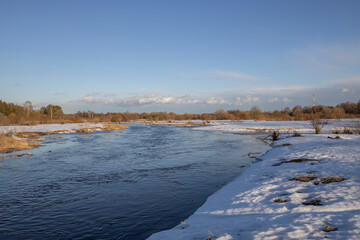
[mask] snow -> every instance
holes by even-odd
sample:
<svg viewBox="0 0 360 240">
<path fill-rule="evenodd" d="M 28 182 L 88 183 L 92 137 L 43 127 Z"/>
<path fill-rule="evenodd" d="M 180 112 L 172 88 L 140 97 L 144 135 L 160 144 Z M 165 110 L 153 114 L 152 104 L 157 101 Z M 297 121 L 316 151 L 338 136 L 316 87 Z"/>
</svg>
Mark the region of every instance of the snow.
<svg viewBox="0 0 360 240">
<path fill-rule="evenodd" d="M 339 135 L 342 139 L 334 139 L 335 134 L 304 134 L 304 137 L 293 137 L 289 134 L 281 134 L 281 140 L 274 142 L 273 148 L 261 157 L 258 162 L 251 165 L 243 174 L 211 196 L 194 214 L 172 229 L 153 234 L 149 239 L 208 239 L 260 239 L 359 239 L 360 233 L 360 146 L 360 135 Z M 297 131 L 305 131 L 304 122 L 258 122 L 248 121 L 244 123 L 227 123 L 220 125 L 196 128 L 202 130 L 240 132 L 249 131 L 249 128 L 277 128 L 281 129 L 298 127 Z M 327 177 L 344 177 L 345 181 L 316 185 L 312 182 Z M 309 182 L 292 181 L 290 179 L 311 174 L 317 178 Z M 346 125 L 351 121 L 335 121 L 327 125 L 328 130 Z M 317 199 L 321 200 L 322 205 L 304 205 L 303 202 Z M 294 159 L 304 159 L 302 158 L 319 160 L 294 163 L 285 162 Z M 334 227 L 336 231 L 326 232 L 322 229 L 327 225 Z M 278 197 L 287 201 L 283 203 L 274 202 Z"/>
<path fill-rule="evenodd" d="M 246 121 L 235 122 L 231 122 L 213 121 L 210 126 L 199 128 L 197 130 L 217 131 L 230 132 L 254 132 L 258 131 L 265 132 L 272 132 L 276 130 L 283 133 L 288 132 L 309 133 L 313 133 L 315 129 L 313 129 L 308 121 L 262 121 L 244 120 Z M 330 133 L 335 130 L 342 131 L 346 128 L 350 128 L 354 126 L 355 121 L 359 121 L 359 119 L 346 119 L 342 120 L 326 120 L 327 124 L 325 124 L 321 132 Z"/>
<path fill-rule="evenodd" d="M 57 131 L 68 132 L 74 132 L 77 130 L 85 128 L 98 128 L 99 131 L 104 127 L 103 124 L 89 123 L 67 123 L 63 124 L 45 124 L 29 126 L 23 126 L 25 125 L 17 126 L 0 126 L 0 134 L 2 134 L 10 132 L 42 132 L 49 133 Z"/>
</svg>

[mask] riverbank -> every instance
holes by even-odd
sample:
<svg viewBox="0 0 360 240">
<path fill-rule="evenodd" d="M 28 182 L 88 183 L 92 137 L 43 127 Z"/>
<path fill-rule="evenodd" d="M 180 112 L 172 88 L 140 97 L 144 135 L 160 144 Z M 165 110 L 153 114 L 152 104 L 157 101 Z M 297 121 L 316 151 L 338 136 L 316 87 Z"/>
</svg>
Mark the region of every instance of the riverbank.
<svg viewBox="0 0 360 240">
<path fill-rule="evenodd" d="M 148 239 L 296 239 L 357 239 L 360 234 L 360 178 L 360 135 L 336 134 L 303 134 L 303 137 L 295 137 L 284 129 L 279 141 L 274 142 L 273 147 L 239 177 L 214 194 L 190 217 L 172 229 L 154 234 Z M 200 130 L 240 132 L 249 131 L 250 125 L 256 122 L 247 125 L 236 123 L 220 126 L 214 126 L 199 128 Z M 328 127 L 327 131 L 332 131 L 344 127 L 344 121 L 339 126 L 334 121 L 332 128 Z M 280 126 L 279 122 L 263 122 L 267 124 L 273 124 Z M 305 126 L 297 128 L 298 132 L 306 130 Z M 268 128 L 259 124 L 255 127 Z"/>
<path fill-rule="evenodd" d="M 27 150 L 35 147 L 39 147 L 42 140 L 41 136 L 50 134 L 71 133 L 71 132 L 88 133 L 100 131 L 122 130 L 130 127 L 129 126 L 111 123 L 67 123 L 65 124 L 46 124 L 26 126 L 0 126 L 0 153 L 6 153 L 23 150 Z"/>
</svg>

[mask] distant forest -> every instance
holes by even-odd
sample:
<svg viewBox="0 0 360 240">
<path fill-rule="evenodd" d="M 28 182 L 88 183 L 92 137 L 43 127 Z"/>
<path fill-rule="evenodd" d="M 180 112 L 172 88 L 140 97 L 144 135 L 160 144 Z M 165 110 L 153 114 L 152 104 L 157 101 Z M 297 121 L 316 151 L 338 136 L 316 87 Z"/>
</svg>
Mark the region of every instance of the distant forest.
<svg viewBox="0 0 360 240">
<path fill-rule="evenodd" d="M 155 122 L 160 121 L 183 120 L 202 120 L 206 121 L 211 120 L 265 120 L 269 121 L 284 120 L 310 120 L 313 113 L 317 113 L 322 119 L 358 118 L 360 118 L 360 99 L 358 103 L 348 102 L 338 104 L 336 107 L 319 105 L 315 106 L 296 106 L 291 109 L 288 107 L 282 110 L 268 111 L 263 111 L 257 106 L 252 107 L 250 111 L 232 110 L 228 110 L 220 109 L 212 113 L 193 114 L 193 113 L 178 114 L 171 112 L 132 113 L 128 112 L 118 113 L 96 113 L 92 111 L 87 111 L 68 114 L 64 113 L 61 106 L 50 104 L 42 107 L 38 110 L 34 110 L 31 101 L 26 101 L 22 106 L 0 100 L 0 125 L 13 125 L 24 124 L 31 125 L 35 124 L 52 123 L 91 122 L 128 122 L 132 120 L 145 120 Z"/>
</svg>

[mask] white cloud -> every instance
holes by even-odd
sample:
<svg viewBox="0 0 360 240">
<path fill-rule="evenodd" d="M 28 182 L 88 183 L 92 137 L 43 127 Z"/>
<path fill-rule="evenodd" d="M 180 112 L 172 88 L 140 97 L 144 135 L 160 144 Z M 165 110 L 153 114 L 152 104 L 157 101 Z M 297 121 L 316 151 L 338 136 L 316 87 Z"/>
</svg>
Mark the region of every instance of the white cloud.
<svg viewBox="0 0 360 240">
<path fill-rule="evenodd" d="M 286 106 L 296 105 L 311 106 L 312 102 L 312 94 L 315 93 L 319 104 L 326 105 L 335 105 L 343 102 L 350 101 L 355 102 L 359 101 L 358 96 L 349 93 L 356 92 L 360 92 L 360 77 L 353 77 L 342 80 L 330 81 L 326 84 L 322 85 L 298 86 L 275 86 L 270 88 L 260 87 L 253 87 L 208 93 L 179 95 L 165 94 L 164 95 L 158 94 L 136 95 L 128 97 L 111 96 L 110 94 L 98 93 L 92 93 L 78 100 L 82 103 L 96 105 L 100 109 L 112 109 L 114 106 L 135 109 L 146 109 L 152 111 L 157 111 L 157 109 L 165 109 L 172 112 L 175 108 L 178 111 L 189 111 L 189 109 L 205 111 L 211 111 L 218 108 L 236 108 L 236 106 L 248 107 L 257 105 L 263 109 L 279 109 Z"/>
<path fill-rule="evenodd" d="M 289 103 L 293 101 L 291 100 L 286 97 L 285 97 L 281 100 L 285 103 Z"/>
<path fill-rule="evenodd" d="M 342 88 L 341 92 L 344 93 L 345 93 L 349 92 L 349 89 L 345 88 Z"/>
<path fill-rule="evenodd" d="M 82 102 L 101 104 L 113 104 L 130 106 L 134 106 L 156 104 L 199 104 L 222 105 L 230 105 L 230 102 L 221 97 L 197 97 L 193 94 L 189 94 L 181 96 L 160 96 L 153 94 L 148 94 L 144 96 L 135 96 L 123 98 L 117 98 L 99 97 L 95 95 L 90 94 L 79 100 Z"/>
<path fill-rule="evenodd" d="M 277 99 L 279 98 L 274 97 L 276 98 L 271 98 L 267 101 L 271 103 L 272 103 L 280 101 Z"/>
<path fill-rule="evenodd" d="M 248 103 L 252 102 L 254 103 L 259 102 L 262 100 L 258 97 L 255 97 L 248 95 L 241 101 L 244 103 Z"/>
<path fill-rule="evenodd" d="M 228 105 L 232 104 L 228 101 L 227 101 L 220 97 L 214 98 L 216 97 L 212 97 L 205 102 L 208 104 L 215 104 L 224 105 L 224 104 Z"/>
</svg>

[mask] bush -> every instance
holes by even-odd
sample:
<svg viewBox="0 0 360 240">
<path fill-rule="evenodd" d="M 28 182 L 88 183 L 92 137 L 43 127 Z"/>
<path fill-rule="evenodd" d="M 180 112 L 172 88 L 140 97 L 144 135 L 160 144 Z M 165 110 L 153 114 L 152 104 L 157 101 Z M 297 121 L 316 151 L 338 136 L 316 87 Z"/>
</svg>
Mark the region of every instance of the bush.
<svg viewBox="0 0 360 240">
<path fill-rule="evenodd" d="M 274 131 L 272 135 L 271 136 L 273 140 L 274 141 L 280 140 L 279 139 L 279 135 L 281 134 L 277 131 Z"/>
<path fill-rule="evenodd" d="M 319 112 L 315 112 L 314 110 L 314 112 L 310 114 L 310 118 L 309 122 L 312 127 L 315 131 L 315 134 L 320 134 L 322 129 L 327 122 L 325 121 L 321 121 L 320 115 Z"/>
</svg>

